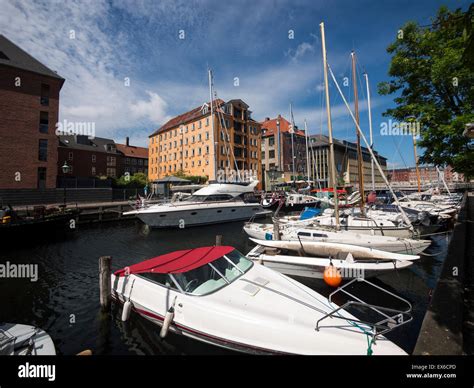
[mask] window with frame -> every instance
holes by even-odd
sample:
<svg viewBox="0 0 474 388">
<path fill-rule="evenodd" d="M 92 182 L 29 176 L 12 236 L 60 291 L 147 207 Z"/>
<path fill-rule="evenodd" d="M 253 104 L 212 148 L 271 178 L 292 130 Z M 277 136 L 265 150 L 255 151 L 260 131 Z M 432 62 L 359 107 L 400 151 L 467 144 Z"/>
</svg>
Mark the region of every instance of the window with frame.
<svg viewBox="0 0 474 388">
<path fill-rule="evenodd" d="M 49 106 L 50 88 L 51 87 L 47 84 L 43 84 L 42 82 L 41 87 L 40 104 L 43 106 Z"/>
<path fill-rule="evenodd" d="M 47 161 L 48 144 L 48 140 L 46 139 L 40 139 L 39 142 L 39 147 L 38 160 L 41 161 Z"/>
<path fill-rule="evenodd" d="M 49 117 L 48 112 L 44 112 L 42 110 L 40 113 L 39 132 L 42 133 L 48 133 L 49 125 Z"/>
</svg>

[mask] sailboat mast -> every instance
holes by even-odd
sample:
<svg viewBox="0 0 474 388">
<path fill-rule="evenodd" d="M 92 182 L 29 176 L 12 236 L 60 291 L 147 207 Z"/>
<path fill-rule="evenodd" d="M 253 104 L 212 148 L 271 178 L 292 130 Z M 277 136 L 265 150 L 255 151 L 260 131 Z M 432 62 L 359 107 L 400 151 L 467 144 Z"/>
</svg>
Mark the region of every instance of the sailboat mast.
<svg viewBox="0 0 474 388">
<path fill-rule="evenodd" d="M 336 223 L 336 229 L 339 230 L 340 229 L 339 216 L 339 208 L 336 177 L 336 172 L 334 152 L 334 147 L 332 133 L 332 126 L 330 104 L 328 81 L 328 72 L 326 51 L 324 23 L 322 21 L 320 24 L 322 46 L 323 68 L 325 88 L 326 109 L 327 115 L 328 132 L 330 153 L 330 171 L 332 184 L 333 188 L 334 198 L 335 211 Z"/>
<path fill-rule="evenodd" d="M 412 136 L 413 140 L 414 154 L 416 171 L 417 179 L 418 191 L 420 194 L 421 190 L 421 180 L 418 162 L 417 152 L 416 145 L 416 137 L 414 131 Z"/>
<path fill-rule="evenodd" d="M 373 134 L 372 123 L 371 106 L 370 91 L 368 78 L 368 74 L 364 72 L 364 75 L 366 83 L 367 98 L 368 110 L 369 128 L 370 142 L 370 146 L 373 151 Z M 371 171 L 372 187 L 372 191 L 375 191 L 375 177 L 374 166 L 374 162 L 371 158 Z"/>
<path fill-rule="evenodd" d="M 308 186 L 310 186 L 310 158 L 308 144 L 308 135 L 307 122 L 305 118 L 304 123 L 305 138 L 306 146 L 306 164 L 307 176 Z"/>
<path fill-rule="evenodd" d="M 362 215 L 365 215 L 365 202 L 364 187 L 363 166 L 363 162 L 361 146 L 359 130 L 358 132 L 356 128 L 357 140 L 357 157 L 358 167 L 359 187 L 359 191 L 361 195 L 360 208 Z M 351 54 L 352 66 L 352 75 L 354 95 L 354 100 L 355 116 L 357 125 L 360 125 L 359 109 L 358 104 L 358 93 L 356 73 L 355 58 L 355 53 L 354 50 Z"/>
<path fill-rule="evenodd" d="M 214 132 L 214 118 L 213 103 L 212 82 L 212 70 L 210 69 L 208 70 L 209 92 L 210 99 L 211 117 L 211 130 L 213 146 L 214 169 L 214 180 L 217 180 L 217 167 L 218 161 L 216 149 L 216 136 Z"/>
<path fill-rule="evenodd" d="M 290 110 L 291 130 L 291 138 L 292 158 L 292 164 L 293 180 L 295 183 L 296 179 L 295 158 L 294 149 L 294 136 L 295 126 L 293 114 L 292 105 L 290 102 Z"/>
</svg>

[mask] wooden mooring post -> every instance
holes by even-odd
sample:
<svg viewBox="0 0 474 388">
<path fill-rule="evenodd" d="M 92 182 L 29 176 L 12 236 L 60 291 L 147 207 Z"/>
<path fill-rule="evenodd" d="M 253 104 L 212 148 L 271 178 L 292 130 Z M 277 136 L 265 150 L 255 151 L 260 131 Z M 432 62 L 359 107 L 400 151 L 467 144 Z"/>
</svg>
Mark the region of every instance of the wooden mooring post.
<svg viewBox="0 0 474 388">
<path fill-rule="evenodd" d="M 100 305 L 103 310 L 107 310 L 110 306 L 111 294 L 111 264 L 112 256 L 101 256 L 99 259 L 99 275 L 100 297 Z"/>
<path fill-rule="evenodd" d="M 221 246 L 222 244 L 222 235 L 216 235 L 216 241 L 215 245 L 217 246 Z"/>
</svg>

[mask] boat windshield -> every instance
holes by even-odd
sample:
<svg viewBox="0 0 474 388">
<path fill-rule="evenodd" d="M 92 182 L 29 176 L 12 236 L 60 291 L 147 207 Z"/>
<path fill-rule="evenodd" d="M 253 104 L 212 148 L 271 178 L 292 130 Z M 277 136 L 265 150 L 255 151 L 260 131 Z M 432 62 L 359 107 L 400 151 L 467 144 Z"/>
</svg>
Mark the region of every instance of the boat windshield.
<svg viewBox="0 0 474 388">
<path fill-rule="evenodd" d="M 182 202 L 213 202 L 228 201 L 233 199 L 234 198 L 230 195 L 226 194 L 216 194 L 212 195 L 193 195 L 183 200 Z"/>
<path fill-rule="evenodd" d="M 205 265 L 184 273 L 177 273 L 171 275 L 182 291 L 189 294 L 199 296 L 207 295 L 220 289 L 231 283 L 246 272 L 252 267 L 253 263 L 239 252 L 234 250 L 229 253 L 212 262 Z"/>
</svg>

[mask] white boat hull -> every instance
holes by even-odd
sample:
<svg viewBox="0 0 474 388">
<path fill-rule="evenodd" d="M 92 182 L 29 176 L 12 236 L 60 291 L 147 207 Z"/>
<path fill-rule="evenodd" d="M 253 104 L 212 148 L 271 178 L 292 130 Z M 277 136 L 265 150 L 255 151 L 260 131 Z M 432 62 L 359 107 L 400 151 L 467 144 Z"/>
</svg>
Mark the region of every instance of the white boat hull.
<svg viewBox="0 0 474 388">
<path fill-rule="evenodd" d="M 416 255 L 410 255 L 388 252 L 380 250 L 362 247 L 356 245 L 332 243 L 305 241 L 273 240 L 260 240 L 251 238 L 252 241 L 259 245 L 274 248 L 290 250 L 296 252 L 302 252 L 311 255 L 326 257 L 336 257 L 340 254 L 346 254 L 351 253 L 354 258 L 359 259 L 375 259 L 384 260 L 409 261 L 418 260 L 420 257 Z"/>
<path fill-rule="evenodd" d="M 121 302 L 130 300 L 136 312 L 160 326 L 169 307 L 174 303 L 176 311 L 169 331 L 190 337 L 197 340 L 233 350 L 256 354 L 328 354 L 336 355 L 340 354 L 367 355 L 367 338 L 360 328 L 355 327 L 350 331 L 334 327 L 325 327 L 316 332 L 316 322 L 337 307 L 320 294 L 286 276 L 254 263 L 252 268 L 233 282 L 220 290 L 204 296 L 189 295 L 158 284 L 136 275 L 121 277 L 112 276 L 112 292 L 115 298 Z M 374 355 L 390 354 L 403 355 L 407 353 L 382 336 L 374 347 Z M 342 318 L 355 319 L 348 312 L 341 310 Z"/>
<path fill-rule="evenodd" d="M 430 246 L 431 240 L 417 240 L 400 238 L 396 238 L 392 236 L 372 236 L 367 234 L 342 231 L 339 232 L 315 228 L 303 228 L 282 227 L 280 231 L 281 239 L 286 240 L 296 240 L 307 241 L 331 243 L 357 245 L 357 246 L 381 250 L 388 252 L 413 255 L 418 255 Z M 273 240 L 274 236 L 273 231 L 273 226 L 263 224 L 249 223 L 244 226 L 244 231 L 252 238 L 263 240 Z M 305 232 L 310 234 L 310 236 L 298 235 L 298 232 Z"/>
<path fill-rule="evenodd" d="M 0 326 L 0 331 L 3 331 L 8 336 L 14 337 L 14 348 L 9 355 L 16 355 L 14 356 L 23 355 L 56 355 L 56 352 L 54 344 L 50 336 L 43 330 L 29 325 L 9 323 L 2 323 Z M 33 344 L 29 350 L 28 346 L 30 337 Z M 5 334 L 1 334 L 3 338 L 6 338 Z"/>
<path fill-rule="evenodd" d="M 410 261 L 398 261 L 390 262 L 384 261 L 362 262 L 349 262 L 345 260 L 319 258 L 284 255 L 274 255 L 263 253 L 259 253 L 263 247 L 257 246 L 246 256 L 252 259 L 252 260 L 281 273 L 292 276 L 311 278 L 323 279 L 324 270 L 329 266 L 332 265 L 340 271 L 342 278 L 349 279 L 358 277 L 367 278 L 375 276 L 385 272 L 401 269 L 411 266 L 414 263 Z"/>
<path fill-rule="evenodd" d="M 134 214 L 144 223 L 153 228 L 184 228 L 202 225 L 248 220 L 255 217 L 264 217 L 272 212 L 263 210 L 258 204 L 253 204 L 234 202 L 232 203 L 223 203 L 201 204 L 199 207 L 179 204 L 175 205 L 163 205 L 126 213 L 127 214 Z"/>
</svg>

